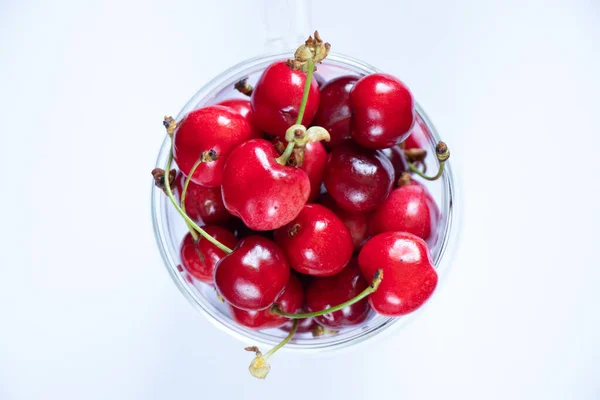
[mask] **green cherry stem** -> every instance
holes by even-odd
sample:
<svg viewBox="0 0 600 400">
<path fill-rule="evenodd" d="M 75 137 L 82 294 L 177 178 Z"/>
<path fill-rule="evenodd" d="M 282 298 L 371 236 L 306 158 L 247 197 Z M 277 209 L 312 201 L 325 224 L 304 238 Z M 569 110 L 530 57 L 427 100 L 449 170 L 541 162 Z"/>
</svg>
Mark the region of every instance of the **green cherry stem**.
<svg viewBox="0 0 600 400">
<path fill-rule="evenodd" d="M 447 146 L 444 142 L 440 141 L 436 146 L 436 154 L 439 164 L 439 168 L 437 173 L 433 176 L 429 176 L 425 175 L 425 173 L 420 171 L 413 163 L 409 162 L 408 166 L 411 171 L 424 179 L 431 181 L 435 181 L 441 177 L 443 173 L 445 164 L 451 155 Z"/>
<path fill-rule="evenodd" d="M 314 317 L 334 312 L 356 303 L 376 291 L 383 278 L 383 270 L 379 268 L 374 275 L 371 284 L 357 296 L 343 303 L 323 310 L 309 313 L 300 313 L 296 314 L 283 312 L 276 303 L 271 309 L 271 313 L 277 314 L 292 319 L 300 319 Z"/>
<path fill-rule="evenodd" d="M 286 165 L 289 158 L 292 154 L 295 146 L 295 141 L 291 140 L 293 141 L 288 142 L 288 143 L 282 155 L 276 158 L 276 162 L 277 162 L 282 165 Z"/>
<path fill-rule="evenodd" d="M 219 248 L 228 254 L 232 253 L 232 250 L 215 239 L 205 231 L 196 224 L 182 209 L 179 205 L 174 197 L 171 189 L 170 184 L 168 178 L 165 181 L 165 188 L 167 195 L 176 209 L 183 218 L 187 224 L 197 231 L 200 235 Z M 173 140 L 171 140 L 171 148 L 167 162 L 166 166 L 166 170 L 170 171 L 171 164 L 173 160 Z"/>
<path fill-rule="evenodd" d="M 202 163 L 202 159 L 199 159 L 193 166 L 190 171 L 184 182 L 183 189 L 181 193 L 181 208 L 183 212 L 187 214 L 185 203 L 186 196 L 191 176 L 194 174 L 198 166 Z M 188 223 L 188 227 L 193 238 L 197 242 L 199 238 L 198 234 L 193 227 L 192 228 Z"/>
<path fill-rule="evenodd" d="M 270 370 L 270 365 L 266 362 L 271 356 L 290 341 L 296 332 L 298 325 L 298 320 L 294 320 L 292 328 L 287 336 L 278 344 L 266 353 L 263 355 L 260 351 L 257 346 L 246 347 L 245 350 L 255 352 L 256 356 L 252 361 L 249 367 L 249 370 L 252 376 L 261 379 L 265 379 Z"/>
<path fill-rule="evenodd" d="M 439 169 L 436 175 L 432 176 L 431 177 L 426 175 L 422 172 L 412 163 L 408 163 L 408 166 L 411 171 L 424 179 L 431 181 L 434 181 L 438 179 L 442 176 L 444 169 L 444 162 L 441 162 L 440 165 Z"/>
<path fill-rule="evenodd" d="M 303 95 L 299 110 L 298 116 L 296 124 L 302 124 L 302 121 L 304 114 L 308 98 L 312 81 L 312 78 L 314 70 L 314 62 L 312 58 L 307 59 L 307 73 L 306 78 Z"/>
</svg>

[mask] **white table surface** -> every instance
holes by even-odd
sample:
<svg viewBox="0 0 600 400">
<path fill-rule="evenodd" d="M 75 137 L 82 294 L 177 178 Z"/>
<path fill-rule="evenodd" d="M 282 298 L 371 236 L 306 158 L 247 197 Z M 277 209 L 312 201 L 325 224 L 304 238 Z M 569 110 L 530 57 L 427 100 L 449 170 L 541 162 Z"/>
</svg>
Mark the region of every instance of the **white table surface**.
<svg viewBox="0 0 600 400">
<path fill-rule="evenodd" d="M 272 372 L 266 382 L 253 379 L 245 371 L 252 356 L 242 350 L 242 344 L 214 327 L 191 307 L 169 278 L 155 245 L 149 209 L 150 174 L 163 134 L 161 116 L 175 113 L 198 88 L 225 68 L 262 51 L 265 34 L 261 7 L 246 1 L 22 1 L 0 1 L 0 105 L 3 148 L 0 299 L 0 399 L 325 399 L 329 398 L 600 399 L 600 304 L 599 219 L 600 5 L 597 1 L 376 1 L 312 2 L 312 23 L 337 51 L 361 58 L 405 80 L 431 116 L 445 140 L 451 145 L 453 166 L 460 175 L 463 212 L 461 244 L 451 272 L 423 312 L 406 328 L 351 352 L 308 355 L 282 352 L 271 359 Z"/>
</svg>

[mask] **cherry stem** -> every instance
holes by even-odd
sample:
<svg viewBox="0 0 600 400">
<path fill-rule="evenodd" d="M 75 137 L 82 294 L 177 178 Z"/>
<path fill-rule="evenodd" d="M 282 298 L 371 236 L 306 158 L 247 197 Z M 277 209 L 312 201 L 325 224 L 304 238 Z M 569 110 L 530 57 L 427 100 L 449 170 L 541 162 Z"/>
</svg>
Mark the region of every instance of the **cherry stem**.
<svg viewBox="0 0 600 400">
<path fill-rule="evenodd" d="M 295 141 L 293 140 L 289 142 L 288 143 L 282 155 L 276 158 L 276 162 L 282 165 L 286 165 L 289 158 L 292 154 L 295 146 Z"/>
<path fill-rule="evenodd" d="M 438 171 L 435 175 L 431 177 L 426 175 L 422 172 L 412 163 L 408 161 L 408 166 L 411 171 L 424 179 L 431 181 L 434 181 L 438 179 L 442 176 L 444 170 L 445 162 L 450 158 L 450 153 L 447 146 L 444 142 L 440 141 L 436 146 L 436 155 L 439 163 L 439 167 Z"/>
<path fill-rule="evenodd" d="M 440 162 L 440 166 L 438 171 L 436 175 L 431 177 L 426 175 L 417 168 L 414 164 L 408 162 L 408 166 L 411 171 L 412 172 L 418 175 L 424 179 L 431 181 L 434 181 L 438 179 L 442 176 L 444 170 L 444 166 L 445 162 Z"/>
<path fill-rule="evenodd" d="M 293 321 L 293 325 L 290 331 L 283 341 L 282 341 L 266 353 L 262 356 L 266 359 L 267 359 L 271 356 L 277 351 L 288 343 L 292 338 L 296 332 L 298 325 L 298 321 L 296 320 L 297 321 Z"/>
<path fill-rule="evenodd" d="M 171 189 L 169 180 L 165 179 L 165 185 L 166 193 L 169 198 L 176 209 L 183 218 L 187 224 L 197 231 L 203 237 L 223 251 L 228 254 L 232 253 L 232 250 L 218 241 L 197 225 L 181 208 L 174 197 Z M 166 167 L 169 172 L 173 159 L 173 140 L 171 140 L 171 148 L 167 162 Z"/>
<path fill-rule="evenodd" d="M 198 166 L 203 162 L 201 157 L 193 166 L 185 180 L 183 188 L 181 195 L 181 208 L 183 212 L 187 214 L 185 204 L 185 200 L 189 183 Z M 199 238 L 198 234 L 193 227 L 187 224 L 193 239 L 197 242 Z"/>
<path fill-rule="evenodd" d="M 298 116 L 296 124 L 302 124 L 302 121 L 307 103 L 311 85 L 312 81 L 312 78 L 314 70 L 314 62 L 312 58 L 307 59 L 307 73 L 306 78 L 303 95 L 299 110 Z"/>
<path fill-rule="evenodd" d="M 298 324 L 298 320 L 295 320 L 293 324 L 292 328 L 286 337 L 278 344 L 270 350 L 263 355 L 257 346 L 246 347 L 245 350 L 254 352 L 256 355 L 249 366 L 249 370 L 251 375 L 259 379 L 265 379 L 268 374 L 270 370 L 270 366 L 267 362 L 268 358 L 281 348 L 287 344 L 292 338 L 297 330 Z"/>
<path fill-rule="evenodd" d="M 383 270 L 379 268 L 374 275 L 371 283 L 368 287 L 355 297 L 343 303 L 323 310 L 309 313 L 300 313 L 296 314 L 292 313 L 287 313 L 281 310 L 277 304 L 273 305 L 270 312 L 278 315 L 293 319 L 300 319 L 314 317 L 338 311 L 346 307 L 354 304 L 376 291 L 383 278 Z"/>
</svg>

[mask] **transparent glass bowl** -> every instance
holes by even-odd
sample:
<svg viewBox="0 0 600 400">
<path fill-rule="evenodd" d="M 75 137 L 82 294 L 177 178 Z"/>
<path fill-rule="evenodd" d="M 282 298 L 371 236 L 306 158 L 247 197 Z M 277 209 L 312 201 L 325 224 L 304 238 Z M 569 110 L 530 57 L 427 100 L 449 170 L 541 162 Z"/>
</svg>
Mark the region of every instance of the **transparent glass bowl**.
<svg viewBox="0 0 600 400">
<path fill-rule="evenodd" d="M 228 307 L 217 298 L 214 288 L 193 279 L 180 267 L 179 252 L 180 243 L 187 231 L 185 224 L 164 193 L 152 185 L 152 216 L 157 243 L 168 271 L 179 289 L 197 309 L 201 312 L 217 327 L 247 343 L 274 345 L 280 341 L 287 333 L 277 329 L 258 331 L 248 329 L 234 322 L 230 316 Z M 431 250 L 436 269 L 442 279 L 450 267 L 452 249 L 456 246 L 457 232 L 457 216 L 455 178 L 453 179 L 451 163 L 447 162 L 442 178 L 434 182 L 424 182 L 435 199 L 441 211 L 441 220 L 437 243 Z M 200 89 L 189 101 L 177 116 L 177 121 L 194 109 L 230 98 L 245 98 L 233 88 L 234 83 L 245 77 L 249 77 L 249 83 L 254 84 L 268 65 L 277 60 L 288 58 L 294 51 L 284 53 L 258 57 L 243 62 L 227 70 Z M 333 335 L 314 338 L 308 333 L 296 335 L 286 348 L 312 351 L 338 349 L 354 345 L 406 323 L 409 317 L 391 318 L 372 314 L 368 320 L 358 326 L 344 329 Z M 333 53 L 329 55 L 323 64 L 318 65 L 318 73 L 327 80 L 344 75 L 363 75 L 379 72 L 376 68 L 352 58 Z M 430 173 L 436 171 L 438 164 L 434 154 L 435 145 L 440 139 L 433 125 L 421 107 L 417 104 L 418 117 L 412 134 L 422 136 L 422 146 L 428 150 L 427 163 Z M 158 156 L 156 167 L 164 169 L 169 153 L 170 145 L 168 136 L 163 143 Z"/>
</svg>

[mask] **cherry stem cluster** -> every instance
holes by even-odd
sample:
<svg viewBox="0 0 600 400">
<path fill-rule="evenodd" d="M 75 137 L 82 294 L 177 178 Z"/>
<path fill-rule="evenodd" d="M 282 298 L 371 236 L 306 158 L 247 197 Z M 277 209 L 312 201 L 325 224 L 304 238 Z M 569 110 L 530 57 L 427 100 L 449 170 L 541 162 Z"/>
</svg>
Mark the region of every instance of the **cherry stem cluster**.
<svg viewBox="0 0 600 400">
<path fill-rule="evenodd" d="M 278 314 L 278 315 L 292 319 L 300 319 L 314 317 L 330 313 L 341 310 L 358 302 L 377 290 L 383 278 L 383 270 L 379 268 L 376 272 L 370 285 L 355 297 L 345 302 L 335 306 L 322 310 L 309 313 L 287 313 L 281 310 L 276 303 L 271 309 L 271 313 Z"/>
</svg>

